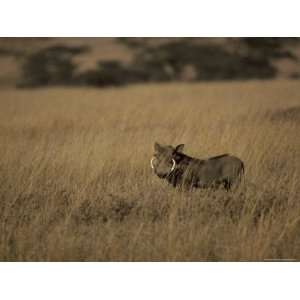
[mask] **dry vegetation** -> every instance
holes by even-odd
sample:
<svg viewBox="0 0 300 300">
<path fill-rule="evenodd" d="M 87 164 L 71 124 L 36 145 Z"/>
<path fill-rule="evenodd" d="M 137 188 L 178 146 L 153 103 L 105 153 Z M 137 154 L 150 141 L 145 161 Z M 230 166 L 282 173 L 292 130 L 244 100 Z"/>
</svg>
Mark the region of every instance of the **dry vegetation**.
<svg viewBox="0 0 300 300">
<path fill-rule="evenodd" d="M 300 121 L 300 90 L 298 81 L 275 81 L 271 82 L 181 84 L 135 86 L 122 89 L 80 89 L 4 90 L 0 91 L 0 261 L 220 261 L 280 259 L 300 259 L 300 141 L 299 137 Z M 217 155 L 225 152 L 239 156 L 246 164 L 246 180 L 237 192 L 205 191 L 181 192 L 172 188 L 152 174 L 149 163 L 155 141 L 170 144 L 186 143 L 186 154 L 198 157 Z"/>
</svg>

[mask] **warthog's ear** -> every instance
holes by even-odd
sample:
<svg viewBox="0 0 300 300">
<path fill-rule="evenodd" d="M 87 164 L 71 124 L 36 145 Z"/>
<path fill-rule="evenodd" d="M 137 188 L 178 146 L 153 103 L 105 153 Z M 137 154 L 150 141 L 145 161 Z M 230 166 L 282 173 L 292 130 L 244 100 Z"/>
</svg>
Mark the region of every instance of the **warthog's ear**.
<svg viewBox="0 0 300 300">
<path fill-rule="evenodd" d="M 184 147 L 184 144 L 180 144 L 176 146 L 175 149 L 176 152 L 182 152 Z"/>
<path fill-rule="evenodd" d="M 157 152 L 162 152 L 163 148 L 159 143 L 155 142 L 154 145 L 154 150 Z"/>
</svg>

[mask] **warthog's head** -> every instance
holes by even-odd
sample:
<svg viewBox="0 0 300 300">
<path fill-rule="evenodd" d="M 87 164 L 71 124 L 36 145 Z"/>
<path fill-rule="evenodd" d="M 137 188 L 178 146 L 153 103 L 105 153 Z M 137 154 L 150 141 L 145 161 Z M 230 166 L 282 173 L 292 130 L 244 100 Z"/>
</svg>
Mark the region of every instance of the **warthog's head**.
<svg viewBox="0 0 300 300">
<path fill-rule="evenodd" d="M 164 178 L 171 174 L 174 170 L 176 166 L 176 155 L 183 150 L 184 145 L 182 144 L 179 145 L 174 148 L 175 147 L 169 146 L 163 146 L 155 142 L 154 147 L 154 154 L 151 160 L 151 167 L 159 178 Z"/>
</svg>

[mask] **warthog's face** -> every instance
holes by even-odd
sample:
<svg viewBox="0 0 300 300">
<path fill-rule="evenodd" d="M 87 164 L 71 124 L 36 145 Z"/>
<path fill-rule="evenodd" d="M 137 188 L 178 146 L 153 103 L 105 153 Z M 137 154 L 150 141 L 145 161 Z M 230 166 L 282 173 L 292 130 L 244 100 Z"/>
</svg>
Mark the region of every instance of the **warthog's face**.
<svg viewBox="0 0 300 300">
<path fill-rule="evenodd" d="M 155 151 L 153 156 L 151 160 L 151 166 L 157 176 L 161 178 L 165 178 L 166 177 L 172 173 L 176 167 L 176 160 L 175 162 L 176 153 L 182 150 L 184 146 L 183 144 L 179 145 L 175 148 L 171 146 L 163 146 L 157 143 L 154 144 L 154 149 Z"/>
</svg>

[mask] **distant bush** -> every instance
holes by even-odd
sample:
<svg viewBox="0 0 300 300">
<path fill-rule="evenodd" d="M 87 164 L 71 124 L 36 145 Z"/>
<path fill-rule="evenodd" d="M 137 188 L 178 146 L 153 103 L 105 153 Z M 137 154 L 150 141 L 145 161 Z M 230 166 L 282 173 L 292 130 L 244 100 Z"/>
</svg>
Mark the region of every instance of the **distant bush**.
<svg viewBox="0 0 300 300">
<path fill-rule="evenodd" d="M 180 80 L 184 79 L 184 69 L 188 66 L 192 66 L 196 74 L 193 80 L 217 80 L 259 78 L 273 78 L 276 74 L 276 70 L 271 63 L 270 59 L 264 56 L 260 56 L 242 55 L 236 52 L 232 53 L 223 48 L 218 45 L 205 45 L 193 43 L 188 40 L 181 40 L 153 47 L 142 48 L 136 56 L 133 63 L 134 68 L 140 70 L 144 70 L 146 74 L 145 78 L 151 81 L 163 81 Z"/>
<path fill-rule="evenodd" d="M 272 37 L 270 38 L 240 38 L 239 41 L 242 46 L 246 47 L 248 52 L 248 56 L 255 57 L 259 59 L 270 59 L 287 58 L 295 60 L 297 59 L 291 51 L 287 49 L 287 47 L 294 44 L 299 43 L 299 38 L 284 38 Z"/>
<path fill-rule="evenodd" d="M 112 86 L 116 85 L 117 86 L 125 84 L 127 79 L 128 73 L 127 69 L 123 66 L 120 62 L 112 60 L 113 61 L 99 61 L 98 64 L 97 69 L 93 70 L 89 70 L 80 74 L 76 80 L 79 84 L 87 85 L 100 86 Z"/>
<path fill-rule="evenodd" d="M 75 80 L 78 84 L 83 85 L 89 85 L 102 87 L 109 86 L 119 86 L 131 83 L 148 80 L 147 79 L 143 71 L 138 70 L 131 66 L 126 66 L 115 60 L 109 61 L 99 61 L 98 64 L 97 69 L 91 70 L 86 71 L 81 73 Z"/>
<path fill-rule="evenodd" d="M 75 66 L 72 60 L 73 56 L 81 53 L 87 49 L 79 47 L 53 46 L 48 48 L 42 49 L 25 57 L 24 63 L 22 64 L 21 71 L 21 78 L 17 85 L 20 87 L 35 87 L 49 85 L 53 85 L 68 84 L 72 83 Z"/>
</svg>

